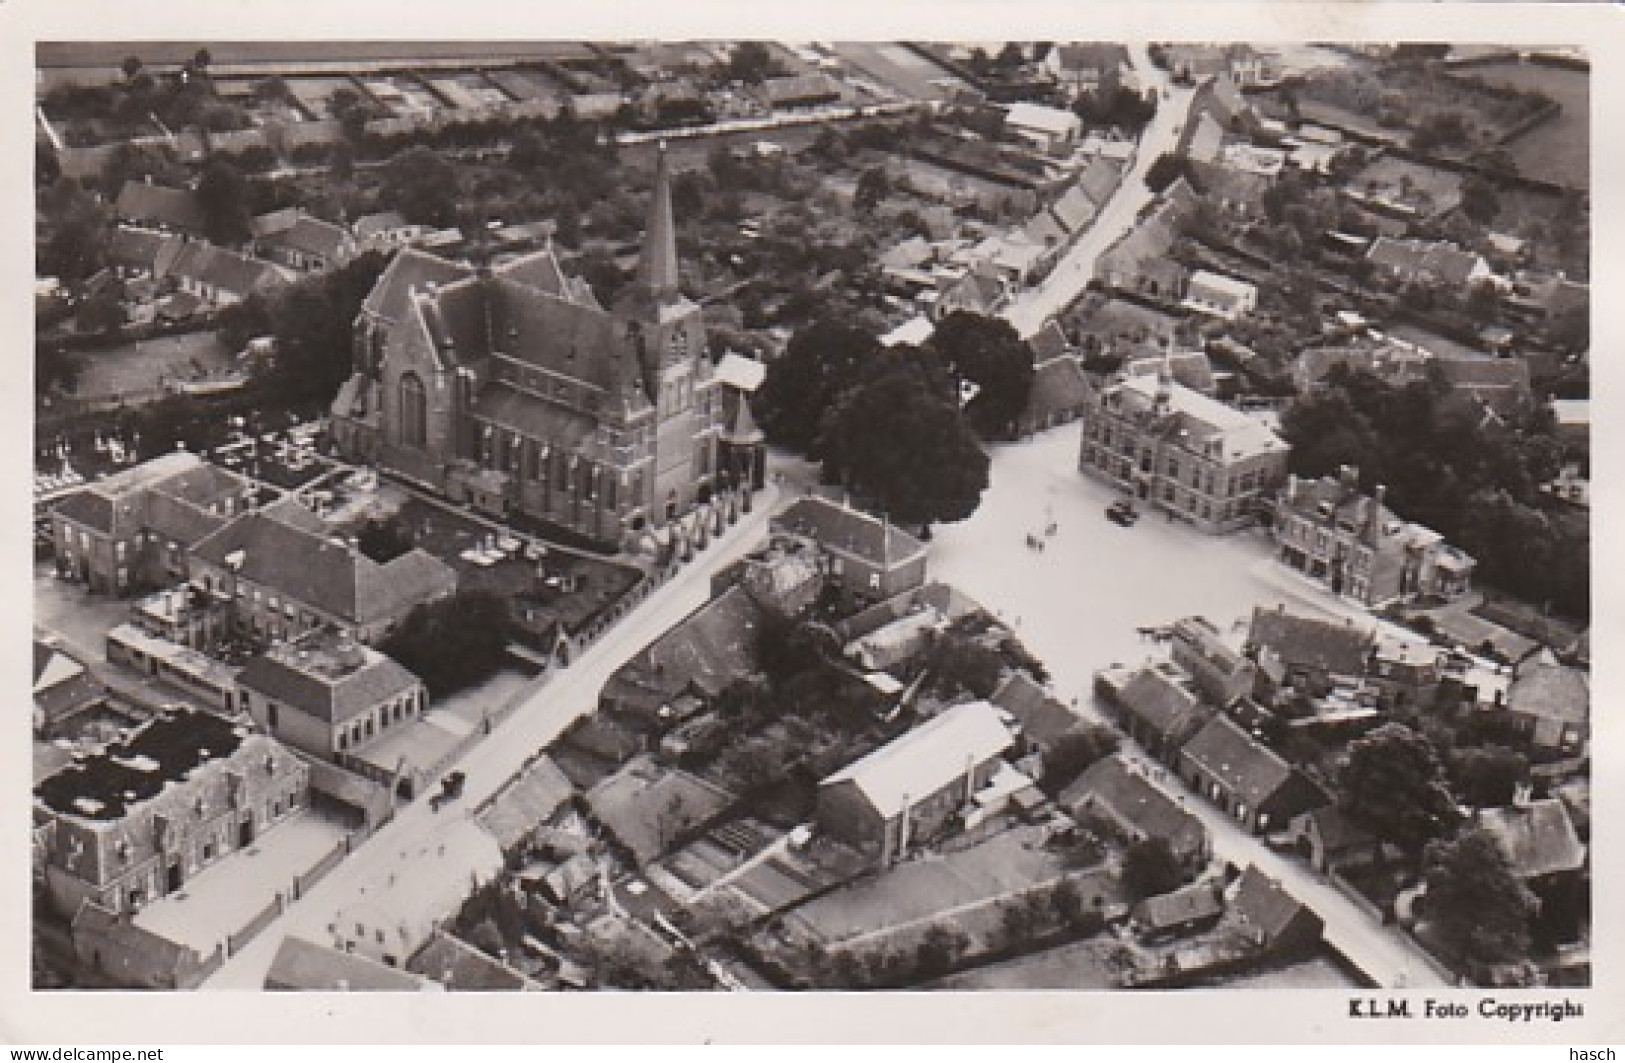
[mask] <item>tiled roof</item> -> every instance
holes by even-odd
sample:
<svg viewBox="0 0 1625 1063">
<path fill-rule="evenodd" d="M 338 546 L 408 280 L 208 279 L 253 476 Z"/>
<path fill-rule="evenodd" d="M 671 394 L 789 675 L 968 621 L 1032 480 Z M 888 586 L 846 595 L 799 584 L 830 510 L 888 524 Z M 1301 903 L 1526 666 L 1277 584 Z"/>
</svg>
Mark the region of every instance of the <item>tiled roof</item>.
<svg viewBox="0 0 1625 1063">
<path fill-rule="evenodd" d="M 555 812 L 574 792 L 572 784 L 551 758 L 544 755 L 504 786 L 495 799 L 478 817 L 479 824 L 493 835 L 506 853 Z"/>
<path fill-rule="evenodd" d="M 239 684 L 328 723 L 341 723 L 420 686 L 419 678 L 389 657 L 367 647 L 354 646 L 356 664 L 340 667 L 334 654 L 321 651 L 309 655 L 293 645 L 283 645 L 250 661 L 238 676 Z"/>
<path fill-rule="evenodd" d="M 1032 350 L 1034 363 L 1036 365 L 1070 353 L 1070 345 L 1064 333 L 1057 322 L 1050 320 L 1036 333 L 1027 340 L 1028 346 Z"/>
<path fill-rule="evenodd" d="M 1171 368 L 1174 381 L 1184 387 L 1209 396 L 1215 391 L 1216 385 L 1211 363 L 1206 354 L 1200 351 L 1182 351 L 1166 355 L 1152 354 L 1136 357 L 1124 363 L 1122 370 L 1127 375 L 1156 377 L 1166 363 Z"/>
<path fill-rule="evenodd" d="M 807 536 L 826 548 L 854 553 L 876 566 L 886 562 L 896 565 L 913 558 L 925 550 L 924 544 L 900 529 L 866 513 L 817 496 L 800 498 L 771 521 L 773 528 Z"/>
<path fill-rule="evenodd" d="M 434 981 L 453 991 L 511 991 L 537 988 L 534 982 L 517 970 L 441 929 L 409 961 L 409 970 Z"/>
<path fill-rule="evenodd" d="M 1231 904 L 1234 911 L 1242 920 L 1256 930 L 1264 943 L 1274 943 L 1301 915 L 1312 921 L 1318 931 L 1323 925 L 1322 920 L 1283 888 L 1280 883 L 1260 871 L 1256 865 L 1249 864 L 1237 882 Z"/>
<path fill-rule="evenodd" d="M 1147 898 L 1134 907 L 1133 916 L 1137 921 L 1151 929 L 1163 929 L 1218 916 L 1224 912 L 1223 898 L 1210 882 L 1198 882 L 1172 892 Z"/>
<path fill-rule="evenodd" d="M 322 536 L 261 512 L 244 516 L 199 543 L 195 552 L 200 559 L 220 567 L 229 567 L 227 558 L 242 555 L 237 571 L 245 579 L 347 621 L 364 625 L 404 614 L 410 607 L 456 589 L 455 571 L 418 548 L 383 565 Z"/>
<path fill-rule="evenodd" d="M 330 260 L 338 259 L 344 250 L 349 238 L 345 231 L 340 227 L 305 214 L 301 212 L 289 226 L 266 233 L 262 238 L 262 242 L 274 246 L 286 247 L 302 253 L 321 256 Z"/>
<path fill-rule="evenodd" d="M 851 781 L 881 817 L 888 820 L 900 814 L 907 803 L 932 795 L 964 775 L 967 763 L 983 764 L 1000 755 L 1013 744 L 1013 738 L 990 703 L 981 700 L 955 706 L 821 781 L 821 787 Z"/>
<path fill-rule="evenodd" d="M 120 225 L 114 229 L 109 241 L 108 256 L 115 264 L 152 270 L 166 238 L 162 235 L 148 230 L 135 229 Z"/>
<path fill-rule="evenodd" d="M 1367 254 L 1368 260 L 1409 278 L 1426 278 L 1449 284 L 1466 284 L 1480 261 L 1476 255 L 1444 242 L 1431 242 L 1381 237 L 1372 244 Z"/>
<path fill-rule="evenodd" d="M 330 992 L 337 991 L 365 992 L 396 991 L 416 992 L 424 989 L 423 980 L 413 975 L 362 956 L 315 944 L 290 935 L 283 938 L 265 978 L 265 988 L 269 990 Z"/>
<path fill-rule="evenodd" d="M 411 248 L 404 248 L 393 257 L 363 304 L 363 312 L 393 322 L 403 320 L 407 314 L 409 293 L 412 289 L 425 290 L 429 284 L 445 285 L 472 275 L 472 269 Z"/>
<path fill-rule="evenodd" d="M 1043 748 L 1079 725 L 1080 717 L 1051 695 L 1024 673 L 1015 671 L 993 693 L 991 700 L 994 705 L 1011 713 L 1021 726 L 1023 735 L 1031 742 Z"/>
<path fill-rule="evenodd" d="M 1076 232 L 1087 226 L 1098 213 L 1099 204 L 1092 199 L 1081 184 L 1075 184 L 1056 200 L 1051 209 L 1056 218 L 1067 231 Z"/>
<path fill-rule="evenodd" d="M 1111 197 L 1120 182 L 1123 170 L 1121 163 L 1100 156 L 1090 160 L 1080 175 L 1076 186 L 1098 207 L 1102 207 Z"/>
<path fill-rule="evenodd" d="M 1159 668 L 1147 666 L 1136 672 L 1118 693 L 1118 699 L 1126 712 L 1146 724 L 1159 734 L 1177 738 L 1194 731 L 1209 713 L 1191 689 L 1171 678 Z"/>
<path fill-rule="evenodd" d="M 1207 831 L 1200 820 L 1139 774 L 1130 770 L 1127 760 L 1119 753 L 1095 763 L 1060 794 L 1059 803 L 1075 816 L 1092 804 L 1104 807 L 1114 816 L 1149 837 L 1162 838 L 1179 855 L 1200 852 L 1204 846 Z"/>
<path fill-rule="evenodd" d="M 1374 637 L 1370 630 L 1355 625 L 1299 616 L 1277 609 L 1255 608 L 1248 637 L 1249 644 L 1271 650 L 1289 666 L 1321 668 L 1334 675 L 1363 675 L 1374 643 Z"/>
<path fill-rule="evenodd" d="M 1577 871 L 1583 867 L 1586 859 L 1586 848 L 1580 840 L 1564 803 L 1558 798 L 1546 798 L 1523 805 L 1482 810 L 1478 815 L 1477 825 L 1491 834 L 1503 848 L 1515 873 L 1524 878 L 1533 878 L 1556 873 Z"/>
<path fill-rule="evenodd" d="M 202 241 L 190 241 L 183 246 L 168 269 L 168 274 L 198 281 L 243 298 L 257 291 L 270 289 L 285 284 L 284 275 L 270 264 L 231 252 Z"/>
<path fill-rule="evenodd" d="M 1059 63 L 1063 70 L 1111 71 L 1128 64 L 1129 60 L 1127 49 L 1124 45 L 1113 43 L 1081 43 L 1059 45 L 1056 50 Z"/>
<path fill-rule="evenodd" d="M 1507 695 L 1508 708 L 1513 712 L 1572 723 L 1584 723 L 1589 719 L 1590 701 L 1589 680 L 1585 672 L 1557 663 L 1548 650 L 1519 666 Z"/>
<path fill-rule="evenodd" d="M 117 199 L 115 211 L 120 218 L 196 233 L 204 230 L 204 214 L 195 192 L 185 189 L 177 189 L 127 180 Z"/>
<path fill-rule="evenodd" d="M 1021 230 L 1023 236 L 1032 243 L 1040 247 L 1054 246 L 1064 243 L 1067 237 L 1067 231 L 1048 210 L 1035 214 Z"/>
<path fill-rule="evenodd" d="M 1040 420 L 1060 412 L 1079 409 L 1087 400 L 1089 392 L 1087 379 L 1077 359 L 1069 354 L 1037 364 L 1025 413 L 1027 417 Z"/>
<path fill-rule="evenodd" d="M 387 211 L 362 216 L 355 221 L 353 229 L 358 239 L 369 239 L 384 233 L 407 228 L 408 224 L 399 212 Z"/>
<path fill-rule="evenodd" d="M 1374 840 L 1374 836 L 1353 821 L 1334 805 L 1327 805 L 1302 814 L 1313 822 L 1325 849 L 1329 852 L 1334 853 L 1369 844 Z"/>
<path fill-rule="evenodd" d="M 1447 382 L 1454 386 L 1468 389 L 1491 388 L 1528 392 L 1530 388 L 1530 373 L 1528 363 L 1519 358 L 1455 357 L 1435 357 L 1434 362 Z"/>
<path fill-rule="evenodd" d="M 1182 755 L 1225 783 L 1229 790 L 1249 807 L 1256 809 L 1290 781 L 1294 774 L 1292 767 L 1278 755 L 1255 740 L 1225 715 L 1215 717 L 1183 747 Z"/>
<path fill-rule="evenodd" d="M 765 615 L 744 588 L 736 585 L 695 611 L 617 670 L 608 681 L 611 695 L 630 686 L 664 699 L 675 697 L 692 683 L 714 695 L 734 681 L 755 671 L 754 644 Z"/>
</svg>

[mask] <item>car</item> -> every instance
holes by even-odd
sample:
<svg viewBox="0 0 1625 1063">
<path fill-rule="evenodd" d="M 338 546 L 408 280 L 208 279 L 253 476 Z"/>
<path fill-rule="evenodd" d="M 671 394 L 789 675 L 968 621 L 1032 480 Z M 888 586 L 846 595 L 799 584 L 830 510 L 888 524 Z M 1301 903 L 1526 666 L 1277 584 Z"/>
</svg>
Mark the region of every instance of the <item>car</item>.
<svg viewBox="0 0 1625 1063">
<path fill-rule="evenodd" d="M 1106 510 L 1107 518 L 1124 527 L 1132 526 L 1137 520 L 1139 515 L 1132 502 L 1125 500 L 1120 500 L 1108 506 Z"/>
</svg>

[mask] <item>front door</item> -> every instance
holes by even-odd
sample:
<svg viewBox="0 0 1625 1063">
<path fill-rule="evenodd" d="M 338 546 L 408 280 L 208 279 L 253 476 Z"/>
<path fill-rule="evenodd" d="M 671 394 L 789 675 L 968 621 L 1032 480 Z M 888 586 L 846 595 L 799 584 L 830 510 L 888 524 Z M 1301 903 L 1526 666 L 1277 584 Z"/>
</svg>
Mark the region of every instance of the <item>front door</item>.
<svg viewBox="0 0 1625 1063">
<path fill-rule="evenodd" d="M 171 893 L 179 891 L 182 884 L 182 873 L 180 859 L 176 857 L 171 860 L 168 866 L 166 880 L 166 892 Z"/>
<path fill-rule="evenodd" d="M 240 826 L 239 833 L 239 848 L 246 848 L 251 845 L 254 839 L 254 823 L 251 814 L 244 819 Z"/>
</svg>

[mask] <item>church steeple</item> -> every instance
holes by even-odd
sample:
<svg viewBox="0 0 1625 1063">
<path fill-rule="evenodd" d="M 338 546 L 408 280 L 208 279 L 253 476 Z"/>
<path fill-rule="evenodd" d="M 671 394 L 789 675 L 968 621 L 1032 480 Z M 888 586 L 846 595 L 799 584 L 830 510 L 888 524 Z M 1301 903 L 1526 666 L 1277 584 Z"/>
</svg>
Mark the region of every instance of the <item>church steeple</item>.
<svg viewBox="0 0 1625 1063">
<path fill-rule="evenodd" d="M 655 177 L 638 271 L 637 286 L 658 304 L 673 302 L 678 296 L 678 264 L 676 246 L 676 230 L 671 202 L 670 179 L 665 142 L 661 141 L 658 147 Z"/>
</svg>

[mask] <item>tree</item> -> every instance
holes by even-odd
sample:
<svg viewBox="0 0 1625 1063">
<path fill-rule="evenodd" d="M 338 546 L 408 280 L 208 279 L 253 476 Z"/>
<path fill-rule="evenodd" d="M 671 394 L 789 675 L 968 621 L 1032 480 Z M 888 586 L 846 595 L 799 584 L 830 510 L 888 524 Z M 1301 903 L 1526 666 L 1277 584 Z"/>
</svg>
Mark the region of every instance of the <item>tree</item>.
<svg viewBox="0 0 1625 1063">
<path fill-rule="evenodd" d="M 506 663 L 506 649 L 511 629 L 508 600 L 495 593 L 481 590 L 461 590 L 449 598 L 416 607 L 382 646 L 383 651 L 423 680 L 431 699 L 443 698 L 489 678 Z"/>
<path fill-rule="evenodd" d="M 1425 736 L 1400 723 L 1388 723 L 1350 744 L 1347 760 L 1338 776 L 1342 805 L 1348 815 L 1380 837 L 1414 854 L 1449 829 L 1458 817 L 1453 800 L 1444 783 L 1444 770 L 1435 748 Z"/>
<path fill-rule="evenodd" d="M 1462 181 L 1460 209 L 1467 217 L 1481 225 L 1490 225 L 1500 212 L 1500 203 L 1494 187 L 1490 182 L 1477 175 L 1470 175 Z"/>
<path fill-rule="evenodd" d="M 1449 840 L 1437 840 L 1429 844 L 1424 853 L 1425 915 L 1440 943 L 1457 962 L 1473 966 L 1513 962 L 1527 958 L 1530 941 L 1529 922 L 1535 911 L 1535 897 L 1512 872 L 1508 859 L 1494 835 L 1475 828 Z"/>
<path fill-rule="evenodd" d="M 871 213 L 890 192 L 890 182 L 885 167 L 877 165 L 865 169 L 860 175 L 854 196 L 854 209 L 860 213 Z"/>
<path fill-rule="evenodd" d="M 357 534 L 357 547 L 363 555 L 380 564 L 384 564 L 411 551 L 415 545 L 412 535 L 397 517 L 383 520 L 375 519 L 369 520 Z"/>
<path fill-rule="evenodd" d="M 1152 162 L 1146 171 L 1144 179 L 1147 186 L 1154 194 L 1160 194 L 1182 177 L 1189 180 L 1190 168 L 1188 160 L 1183 156 L 1173 153 L 1164 153 Z"/>
<path fill-rule="evenodd" d="M 777 73 L 779 67 L 767 45 L 759 41 L 742 41 L 731 49 L 726 70 L 728 78 L 751 85 L 759 85 L 769 76 Z"/>
<path fill-rule="evenodd" d="M 1121 744 L 1121 735 L 1114 729 L 1104 724 L 1082 721 L 1058 737 L 1042 752 L 1040 785 L 1048 794 L 1055 795 L 1072 783 L 1083 771 L 1099 761 L 1117 752 Z"/>
<path fill-rule="evenodd" d="M 938 324 L 928 343 L 962 393 L 964 384 L 973 384 L 977 392 L 964 409 L 967 419 L 983 438 L 996 439 L 1014 436 L 1015 423 L 1027 405 L 1035 373 L 1031 349 L 1007 321 L 960 310 L 948 314 Z"/>
<path fill-rule="evenodd" d="M 904 351 L 892 350 L 876 356 L 866 369 L 865 379 L 838 397 L 823 421 L 822 444 L 825 477 L 873 499 L 882 514 L 928 533 L 931 522 L 963 520 L 973 514 L 988 483 L 989 459 L 950 398 L 944 395 L 928 368 Z"/>
<path fill-rule="evenodd" d="M 1123 887 L 1133 902 L 1171 892 L 1183 883 L 1184 873 L 1167 840 L 1161 837 L 1154 836 L 1132 843 L 1124 853 L 1122 872 Z"/>
<path fill-rule="evenodd" d="M 249 191 L 247 181 L 237 167 L 222 158 L 214 157 L 205 164 L 196 189 L 197 199 L 203 215 L 204 235 L 211 242 L 225 246 L 246 242 L 250 235 Z"/>
<path fill-rule="evenodd" d="M 329 158 L 329 167 L 331 176 L 336 182 L 347 183 L 354 178 L 356 170 L 356 149 L 350 140 L 339 140 L 333 144 Z"/>
<path fill-rule="evenodd" d="M 933 688 L 950 696 L 967 692 L 980 699 L 988 699 L 997 688 L 1002 676 L 1004 661 L 998 651 L 962 634 L 947 632 L 935 639 L 926 657 L 926 668 L 932 673 Z"/>
<path fill-rule="evenodd" d="M 138 55 L 131 54 L 124 57 L 120 67 L 127 81 L 133 82 L 143 69 L 143 62 Z"/>
<path fill-rule="evenodd" d="M 34 383 L 36 395 L 43 395 L 53 390 L 71 393 L 76 387 L 83 365 L 83 358 L 58 343 L 49 342 L 36 335 L 35 346 L 35 378 Z"/>
<path fill-rule="evenodd" d="M 822 318 L 794 334 L 783 355 L 769 363 L 765 378 L 751 406 L 770 441 L 813 458 L 821 457 L 819 439 L 822 418 L 839 397 L 856 381 L 859 369 L 879 356 L 881 348 L 877 338 L 836 319 Z"/>
<path fill-rule="evenodd" d="M 1451 775 L 1463 802 L 1474 807 L 1496 807 L 1510 804 L 1520 783 L 1524 780 L 1528 770 L 1528 758 L 1504 746 L 1487 745 L 1459 750 L 1451 757 Z"/>
<path fill-rule="evenodd" d="M 303 279 L 263 306 L 271 335 L 275 338 L 277 354 L 272 367 L 258 381 L 270 394 L 283 401 L 331 397 L 351 373 L 352 326 L 362 304 L 382 272 L 387 259 L 381 252 L 369 252 L 330 272 Z M 261 322 L 253 312 L 244 312 L 250 335 L 259 333 Z M 244 308 L 256 306 L 253 299 Z"/>
<path fill-rule="evenodd" d="M 380 194 L 384 202 L 402 214 L 408 221 L 443 228 L 454 224 L 459 196 L 459 189 L 456 171 L 440 153 L 428 147 L 417 146 L 397 154 L 383 167 Z"/>
<path fill-rule="evenodd" d="M 79 305 L 76 316 L 78 328 L 86 333 L 111 334 L 117 332 L 126 322 L 120 286 L 116 284 L 108 284 L 101 287 Z"/>
<path fill-rule="evenodd" d="M 923 935 L 915 956 L 915 977 L 922 982 L 947 974 L 969 945 L 969 938 L 963 932 L 942 923 L 934 923 Z"/>
</svg>

